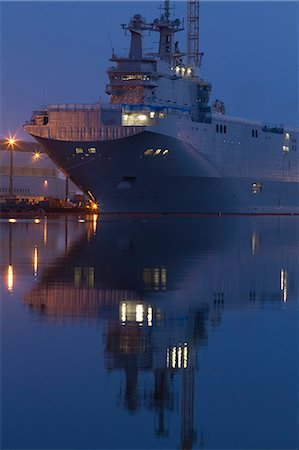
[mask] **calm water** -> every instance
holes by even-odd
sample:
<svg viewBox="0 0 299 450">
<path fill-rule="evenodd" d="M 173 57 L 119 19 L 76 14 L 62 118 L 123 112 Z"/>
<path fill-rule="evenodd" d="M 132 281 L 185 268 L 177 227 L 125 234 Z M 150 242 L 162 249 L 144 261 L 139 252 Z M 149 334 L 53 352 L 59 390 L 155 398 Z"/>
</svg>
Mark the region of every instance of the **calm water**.
<svg viewBox="0 0 299 450">
<path fill-rule="evenodd" d="M 293 449 L 298 448 L 298 294 L 299 217 L 244 217 L 144 218 L 130 217 L 98 219 L 94 216 L 78 222 L 78 217 L 52 217 L 35 224 L 32 219 L 8 223 L 7 219 L 1 219 L 1 275 L 2 279 L 1 320 L 1 449 L 12 449 Z"/>
</svg>

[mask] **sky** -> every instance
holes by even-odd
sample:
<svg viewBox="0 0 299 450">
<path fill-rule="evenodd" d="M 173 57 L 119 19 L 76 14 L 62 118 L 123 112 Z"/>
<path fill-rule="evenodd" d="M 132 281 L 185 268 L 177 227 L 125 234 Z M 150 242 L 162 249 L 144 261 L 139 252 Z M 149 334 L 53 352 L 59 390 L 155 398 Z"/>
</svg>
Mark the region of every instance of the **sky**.
<svg viewBox="0 0 299 450">
<path fill-rule="evenodd" d="M 0 137 L 6 137 L 10 133 L 20 138 L 31 139 L 22 129 L 24 122 L 30 119 L 32 111 L 51 103 L 95 103 L 100 97 L 105 101 L 109 101 L 104 89 L 109 80 L 106 73 L 113 46 L 116 53 L 124 55 L 129 50 L 129 37 L 125 36 L 120 24 L 125 23 L 136 13 L 142 14 L 149 22 L 160 15 L 160 1 L 103 1 L 1 1 L 1 98 Z M 298 49 L 299 45 L 299 3 L 294 1 L 206 1 L 200 0 L 200 51 L 204 52 L 201 77 L 210 81 L 213 87 L 212 100 L 219 99 L 225 102 L 227 114 L 277 124 L 299 125 Z M 176 8 L 170 12 L 181 19 L 186 17 L 186 2 L 171 2 Z M 145 38 L 144 47 L 150 52 L 154 51 L 158 40 L 155 34 Z M 186 49 L 186 33 L 177 34 L 180 50 Z"/>
</svg>

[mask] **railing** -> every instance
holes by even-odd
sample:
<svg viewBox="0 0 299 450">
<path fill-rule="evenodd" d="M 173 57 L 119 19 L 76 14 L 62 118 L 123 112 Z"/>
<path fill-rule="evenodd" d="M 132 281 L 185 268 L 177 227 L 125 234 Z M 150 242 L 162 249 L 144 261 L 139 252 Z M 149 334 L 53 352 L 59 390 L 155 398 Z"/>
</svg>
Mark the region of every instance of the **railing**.
<svg viewBox="0 0 299 450">
<path fill-rule="evenodd" d="M 79 110 L 98 110 L 102 109 L 109 110 L 120 110 L 122 105 L 106 103 L 98 102 L 99 103 L 91 104 L 52 104 L 48 105 L 47 110 L 50 111 Z"/>
</svg>

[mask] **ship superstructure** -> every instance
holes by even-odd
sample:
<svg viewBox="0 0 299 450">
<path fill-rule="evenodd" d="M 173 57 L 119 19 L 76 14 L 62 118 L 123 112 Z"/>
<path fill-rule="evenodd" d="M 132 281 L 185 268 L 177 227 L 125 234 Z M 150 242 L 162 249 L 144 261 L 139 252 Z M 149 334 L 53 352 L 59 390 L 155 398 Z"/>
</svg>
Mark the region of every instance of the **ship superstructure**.
<svg viewBox="0 0 299 450">
<path fill-rule="evenodd" d="M 241 213 L 295 213 L 299 211 L 298 189 L 299 171 L 297 152 L 298 130 L 227 116 L 222 102 L 218 100 L 210 107 L 211 84 L 199 77 L 200 55 L 198 51 L 198 1 L 188 2 L 188 36 L 187 57 L 180 51 L 176 35 L 185 25 L 178 19 L 171 19 L 169 1 L 165 1 L 162 16 L 149 23 L 138 13 L 122 28 L 131 35 L 129 54 L 124 57 L 112 54 L 111 61 L 113 65 L 107 69 L 109 80 L 106 91 L 110 98 L 110 104 L 78 105 L 52 105 L 41 111 L 34 113 L 30 123 L 25 126 L 26 130 L 38 140 L 61 170 L 65 173 L 93 200 L 97 201 L 102 211 L 126 212 Z M 143 36 L 144 32 L 159 33 L 158 53 L 146 53 L 143 48 Z"/>
</svg>

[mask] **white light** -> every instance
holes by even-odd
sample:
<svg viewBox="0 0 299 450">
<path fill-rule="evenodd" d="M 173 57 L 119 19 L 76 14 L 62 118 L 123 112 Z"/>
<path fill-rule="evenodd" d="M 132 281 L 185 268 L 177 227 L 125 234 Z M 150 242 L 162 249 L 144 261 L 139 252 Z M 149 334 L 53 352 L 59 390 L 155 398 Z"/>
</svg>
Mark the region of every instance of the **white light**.
<svg viewBox="0 0 299 450">
<path fill-rule="evenodd" d="M 15 223 L 18 221 L 16 219 L 12 218 L 11 218 L 7 221 L 10 223 Z"/>
<path fill-rule="evenodd" d="M 150 117 L 152 120 L 155 116 L 155 112 L 151 111 L 150 113 Z"/>
<path fill-rule="evenodd" d="M 147 116 L 144 114 L 140 114 L 136 117 L 141 121 L 146 121 L 147 120 Z"/>
<path fill-rule="evenodd" d="M 285 134 L 285 139 L 288 140 L 290 139 L 290 134 L 288 133 Z"/>
<path fill-rule="evenodd" d="M 124 301 L 121 306 L 121 322 L 124 322 L 122 323 L 126 322 L 126 304 Z"/>
<path fill-rule="evenodd" d="M 35 220 L 34 218 L 34 223 L 39 224 L 40 222 L 40 221 L 37 217 Z"/>
<path fill-rule="evenodd" d="M 187 344 L 185 344 L 183 352 L 183 367 L 186 368 L 187 368 L 188 362 L 188 351 Z"/>
<path fill-rule="evenodd" d="M 180 68 L 181 67 L 177 66 L 175 68 L 176 73 L 178 74 L 180 70 Z"/>
<path fill-rule="evenodd" d="M 178 368 L 181 368 L 182 362 L 182 349 L 179 345 L 178 350 Z"/>
<path fill-rule="evenodd" d="M 148 312 L 147 316 L 148 326 L 152 326 L 152 308 L 150 305 L 148 308 Z"/>
<path fill-rule="evenodd" d="M 136 307 L 136 322 L 140 322 L 139 323 L 143 322 L 144 312 L 144 308 L 142 304 L 137 304 Z"/>
<path fill-rule="evenodd" d="M 125 120 L 128 120 L 129 116 L 128 114 L 124 114 L 123 117 Z"/>
<path fill-rule="evenodd" d="M 79 224 L 80 223 L 84 223 L 86 221 L 83 219 L 78 219 Z"/>
<path fill-rule="evenodd" d="M 176 347 L 173 347 L 172 352 L 172 368 L 175 368 L 176 366 Z"/>
<path fill-rule="evenodd" d="M 48 185 L 48 180 L 44 180 L 44 186 L 47 187 Z"/>
</svg>

